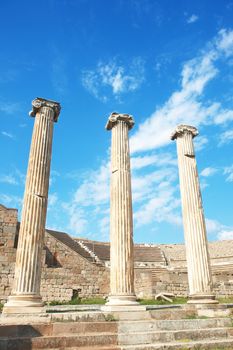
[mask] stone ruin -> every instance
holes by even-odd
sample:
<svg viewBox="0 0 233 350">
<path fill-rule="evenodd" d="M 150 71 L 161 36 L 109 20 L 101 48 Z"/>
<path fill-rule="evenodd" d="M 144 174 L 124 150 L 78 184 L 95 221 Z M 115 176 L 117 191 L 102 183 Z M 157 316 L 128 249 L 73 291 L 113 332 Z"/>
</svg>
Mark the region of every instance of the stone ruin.
<svg viewBox="0 0 233 350">
<path fill-rule="evenodd" d="M 24 350 L 29 349 L 52 349 L 139 350 L 218 349 L 232 348 L 233 342 L 232 321 L 230 317 L 232 305 L 219 305 L 216 296 L 231 296 L 233 283 L 230 269 L 232 265 L 233 249 L 233 241 L 208 243 L 194 148 L 193 139 L 198 133 L 196 128 L 188 125 L 178 125 L 171 137 L 177 144 L 178 161 L 185 241 L 185 245 L 153 245 L 133 244 L 132 198 L 128 131 L 134 126 L 133 117 L 127 114 L 111 113 L 105 129 L 112 131 L 110 203 L 110 244 L 71 237 L 67 233 L 45 230 L 52 145 L 53 125 L 58 119 L 61 104 L 50 100 L 38 98 L 32 102 L 33 108 L 30 115 L 35 117 L 35 121 L 30 152 L 24 197 L 21 224 L 17 218 L 17 210 L 0 206 L 0 299 L 5 302 L 0 321 L 0 348 Z M 108 297 L 107 303 L 99 309 L 90 309 L 86 312 L 82 309 L 51 309 L 43 306 L 43 302 L 54 300 L 68 301 L 77 296 L 86 297 L 97 296 Z M 172 292 L 178 296 L 188 296 L 187 305 L 162 308 L 140 305 L 137 298 L 150 298 L 162 292 Z M 205 320 L 201 316 L 213 318 Z"/>
<path fill-rule="evenodd" d="M 42 253 L 42 261 L 41 294 L 43 302 L 60 301 L 70 301 L 75 294 L 81 297 L 105 297 L 109 294 L 110 272 L 110 242 L 106 243 L 79 238 L 72 238 L 67 233 L 45 230 L 45 242 Z M 189 296 L 188 285 L 186 254 L 184 244 L 134 244 L 134 253 L 135 289 L 137 298 L 152 298 L 160 292 L 171 292 L 178 296 Z M 20 224 L 18 221 L 16 209 L 10 209 L 0 205 L 0 302 L 5 303 L 11 292 L 13 284 L 17 244 Z M 211 267 L 213 278 L 213 290 L 217 297 L 233 297 L 233 240 L 212 242 L 208 244 L 209 248 Z"/>
<path fill-rule="evenodd" d="M 177 148 L 185 239 L 186 245 L 153 245 L 133 244 L 132 199 L 128 132 L 134 125 L 133 117 L 127 114 L 111 113 L 105 129 L 112 131 L 111 163 L 110 220 L 110 244 L 80 239 L 71 238 L 68 234 L 45 229 L 52 145 L 53 125 L 57 122 L 60 111 L 60 104 L 54 101 L 38 98 L 33 101 L 31 116 L 35 117 L 35 122 L 30 152 L 21 223 L 18 222 L 16 209 L 10 209 L 0 205 L 0 247 L 1 251 L 0 270 L 1 285 L 0 290 L 0 300 L 4 302 L 8 299 L 3 312 L 24 312 L 26 306 L 32 312 L 39 312 L 45 301 L 70 301 L 75 294 L 81 297 L 108 296 L 109 300 L 105 308 L 109 311 L 126 306 L 140 309 L 136 298 L 153 298 L 157 293 L 171 292 L 178 296 L 189 296 L 189 303 L 216 303 L 215 296 L 229 296 L 233 295 L 232 278 L 228 268 L 232 265 L 233 254 L 229 248 L 233 246 L 232 242 L 207 243 L 205 222 L 194 150 L 193 139 L 198 133 L 195 127 L 180 124 L 170 138 L 177 141 Z"/>
</svg>

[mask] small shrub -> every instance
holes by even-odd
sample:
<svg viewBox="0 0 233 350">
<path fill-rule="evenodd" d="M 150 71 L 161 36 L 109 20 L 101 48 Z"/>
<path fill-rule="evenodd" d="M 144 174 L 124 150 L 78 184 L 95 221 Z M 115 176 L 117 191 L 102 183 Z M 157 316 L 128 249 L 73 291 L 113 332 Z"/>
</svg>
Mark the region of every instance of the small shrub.
<svg viewBox="0 0 233 350">
<path fill-rule="evenodd" d="M 81 304 L 81 299 L 78 297 L 74 298 L 73 298 L 66 304 L 71 305 L 77 305 Z"/>
<path fill-rule="evenodd" d="M 111 322 L 119 320 L 112 314 L 106 314 L 108 315 L 104 315 L 105 321 Z"/>
</svg>

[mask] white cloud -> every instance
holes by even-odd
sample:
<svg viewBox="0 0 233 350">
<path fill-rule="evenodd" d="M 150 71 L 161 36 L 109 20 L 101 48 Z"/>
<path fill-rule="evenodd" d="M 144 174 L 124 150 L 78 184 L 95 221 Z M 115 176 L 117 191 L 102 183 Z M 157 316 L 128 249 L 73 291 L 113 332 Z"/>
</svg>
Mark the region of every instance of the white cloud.
<svg viewBox="0 0 233 350">
<path fill-rule="evenodd" d="M 158 190 L 159 191 L 154 190 L 154 194 L 153 197 L 140 207 L 140 209 L 135 212 L 134 216 L 136 227 L 139 227 L 152 222 L 161 222 L 166 221 L 177 225 L 182 223 L 181 217 L 177 215 L 174 211 L 176 208 L 180 206 L 180 202 L 174 198 L 174 194 L 175 190 L 168 182 L 163 188 Z"/>
<path fill-rule="evenodd" d="M 218 239 L 221 240 L 232 240 L 233 238 L 233 230 L 228 231 L 226 230 L 222 230 L 224 231 L 220 231 L 218 235 Z"/>
<path fill-rule="evenodd" d="M 221 230 L 222 230 L 223 226 L 223 225 L 216 220 L 206 218 L 205 220 L 207 232 L 210 234 L 213 234 Z"/>
<path fill-rule="evenodd" d="M 1 192 L 0 196 L 1 200 L 1 204 L 5 205 L 7 207 L 9 206 L 15 208 L 21 208 L 22 204 L 22 198 L 18 196 L 15 195 L 3 194 Z"/>
<path fill-rule="evenodd" d="M 163 153 L 162 158 L 160 155 L 156 155 L 152 154 L 153 155 L 137 156 L 131 157 L 131 166 L 132 170 L 136 170 L 144 168 L 150 166 L 160 166 L 168 164 L 171 165 L 176 165 L 177 163 L 176 159 L 172 159 L 171 155 L 167 153 Z"/>
<path fill-rule="evenodd" d="M 5 183 L 13 185 L 17 185 L 18 183 L 18 182 L 14 176 L 10 175 L 1 175 L 0 177 L 0 181 L 1 183 Z"/>
<path fill-rule="evenodd" d="M 222 144 L 230 143 L 233 139 L 233 128 L 232 130 L 228 130 L 224 132 L 220 135 L 220 140 L 219 145 L 224 145 Z"/>
<path fill-rule="evenodd" d="M 79 205 L 86 206 L 93 205 L 93 203 L 98 204 L 102 204 L 107 202 L 109 197 L 109 185 L 110 171 L 110 167 L 109 163 L 108 163 L 101 166 L 97 171 L 93 171 L 88 174 L 87 173 L 87 177 L 77 190 L 74 195 L 74 203 Z"/>
<path fill-rule="evenodd" d="M 232 165 L 228 167 L 225 167 L 224 170 L 224 175 L 227 175 L 226 180 L 228 182 L 233 182 L 233 165 Z"/>
<path fill-rule="evenodd" d="M 2 131 L 1 133 L 2 135 L 12 139 L 14 139 L 14 135 L 5 131 Z"/>
<path fill-rule="evenodd" d="M 56 204 L 58 200 L 58 196 L 57 193 L 51 193 L 50 195 L 49 193 L 48 200 L 48 205 L 49 209 Z"/>
<path fill-rule="evenodd" d="M 194 139 L 195 151 L 198 151 L 196 152 L 200 151 L 207 145 L 208 141 L 207 137 L 206 137 L 202 135 L 202 136 L 195 137 Z"/>
<path fill-rule="evenodd" d="M 216 168 L 208 167 L 204 169 L 203 169 L 200 174 L 200 175 L 204 177 L 208 177 L 214 175 L 217 171 L 217 169 Z"/>
<path fill-rule="evenodd" d="M 178 124 L 189 124 L 197 127 L 203 124 L 216 123 L 216 124 L 225 123 L 233 118 L 233 110 L 222 109 L 221 104 L 217 102 L 203 102 L 204 90 L 207 84 L 219 73 L 214 63 L 225 55 L 230 55 L 231 47 L 233 51 L 233 42 L 231 39 L 233 31 L 224 31 L 219 32 L 217 37 L 208 44 L 206 49 L 202 51 L 200 55 L 184 64 L 181 74 L 181 86 L 180 90 L 174 92 L 163 106 L 155 111 L 145 122 L 139 125 L 138 129 L 130 139 L 132 152 L 140 152 L 150 150 L 167 145 L 170 141 L 170 134 Z"/>
<path fill-rule="evenodd" d="M 220 49 L 220 50 L 224 51 L 225 55 L 228 57 L 232 55 L 233 55 L 233 31 L 224 29 L 223 29 L 219 31 L 221 38 L 222 39 L 218 41 L 218 45 Z"/>
<path fill-rule="evenodd" d="M 179 123 L 190 124 L 197 127 L 221 123 L 223 127 L 231 118 L 231 110 L 225 110 L 219 102 L 204 99 L 204 94 L 207 84 L 218 75 L 217 60 L 229 58 L 231 43 L 231 31 L 220 31 L 217 35 L 197 57 L 185 63 L 182 68 L 180 88 L 173 92 L 166 102 L 141 124 L 130 139 L 130 144 L 133 155 L 131 159 L 132 177 L 132 185 L 135 227 L 139 228 L 145 225 L 167 222 L 176 225 L 182 225 L 179 194 L 177 160 L 166 150 L 158 149 L 171 143 L 170 134 Z M 109 162 L 107 159 L 97 170 L 89 173 L 76 190 L 69 205 L 70 215 L 70 227 L 76 228 L 80 219 L 82 229 L 87 233 L 90 222 L 97 222 L 94 227 L 98 227 L 98 232 L 103 232 L 103 236 L 107 234 L 109 222 L 107 218 L 109 205 L 109 181 L 110 175 Z M 113 95 L 118 95 L 124 91 L 124 83 L 121 79 L 129 74 L 118 65 L 113 66 L 110 63 L 98 66 L 96 71 L 86 72 L 96 97 L 100 96 L 101 87 L 106 86 L 111 87 Z M 212 220 L 207 220 L 208 232 L 216 235 L 223 230 L 228 231 L 232 229 Z M 208 138 L 203 135 L 195 139 L 196 150 L 201 150 L 208 142 Z M 215 168 L 210 167 L 203 170 L 202 174 L 205 178 L 214 174 Z M 175 154 L 175 146 L 172 150 Z"/>
<path fill-rule="evenodd" d="M 67 212 L 70 218 L 69 224 L 69 228 L 71 231 L 73 233 L 78 236 L 79 235 L 86 231 L 85 230 L 88 223 L 85 213 L 83 209 L 75 206 L 76 205 L 72 205 L 67 207 L 66 208 Z"/>
<path fill-rule="evenodd" d="M 195 23 L 199 18 L 197 15 L 193 14 L 188 18 L 187 17 L 187 21 L 185 21 L 189 24 Z"/>
<path fill-rule="evenodd" d="M 82 83 L 85 88 L 92 94 L 97 98 L 101 99 L 104 103 L 107 99 L 108 89 L 110 89 L 112 93 L 115 97 L 119 97 L 120 94 L 126 93 L 134 91 L 140 87 L 144 80 L 144 61 L 139 57 L 133 59 L 129 66 L 126 67 L 119 63 L 114 59 L 106 63 L 102 62 L 99 62 L 95 70 L 87 70 L 83 71 L 82 78 Z"/>
<path fill-rule="evenodd" d="M 19 110 L 19 104 L 17 103 L 5 103 L 7 102 L 0 101 L 0 112 L 4 112 L 3 113 L 11 115 L 15 113 Z"/>
</svg>

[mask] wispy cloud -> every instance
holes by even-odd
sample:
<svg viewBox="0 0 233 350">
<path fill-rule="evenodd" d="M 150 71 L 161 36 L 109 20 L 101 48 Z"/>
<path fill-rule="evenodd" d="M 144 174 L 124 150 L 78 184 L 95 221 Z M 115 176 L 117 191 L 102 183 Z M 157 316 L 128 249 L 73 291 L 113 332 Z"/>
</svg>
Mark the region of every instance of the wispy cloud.
<svg viewBox="0 0 233 350">
<path fill-rule="evenodd" d="M 21 106 L 17 103 L 12 103 L 8 102 L 8 103 L 1 101 L 0 102 L 0 112 L 4 113 L 5 114 L 11 115 L 14 114 L 19 111 L 20 107 Z"/>
<path fill-rule="evenodd" d="M 219 124 L 226 123 L 233 119 L 233 110 L 227 110 L 222 108 L 221 103 L 213 102 L 204 103 L 204 90 L 209 82 L 218 74 L 218 70 L 214 63 L 219 59 L 229 56 L 233 49 L 233 31 L 220 30 L 216 38 L 209 42 L 206 48 L 200 55 L 184 64 L 181 74 L 181 86 L 180 90 L 174 92 L 163 106 L 157 110 L 139 126 L 137 131 L 131 138 L 131 150 L 134 152 L 140 152 L 155 149 L 159 147 L 167 145 L 170 141 L 170 135 L 177 124 L 189 124 L 197 126 L 210 123 Z"/>
<path fill-rule="evenodd" d="M 14 185 L 17 185 L 18 183 L 18 182 L 14 176 L 10 175 L 0 175 L 0 182 L 3 183 Z"/>
<path fill-rule="evenodd" d="M 233 230 L 228 230 L 230 231 L 224 230 L 223 230 L 219 232 L 218 237 L 219 240 L 232 240 L 233 238 Z"/>
<path fill-rule="evenodd" d="M 232 239 L 233 237 L 233 228 L 226 225 L 221 224 L 219 221 L 207 218 L 206 220 L 206 224 L 207 232 L 209 236 L 210 237 L 214 235 L 216 235 L 218 240 L 223 240 Z"/>
<path fill-rule="evenodd" d="M 4 131 L 1 132 L 2 135 L 11 139 L 14 139 L 14 135 L 8 132 Z"/>
<path fill-rule="evenodd" d="M 200 175 L 204 177 L 208 177 L 214 175 L 218 170 L 218 169 L 211 167 L 206 167 L 208 168 L 203 169 L 200 174 Z"/>
<path fill-rule="evenodd" d="M 233 128 L 232 130 L 228 130 L 224 132 L 220 135 L 220 139 L 219 144 L 220 146 L 224 144 L 230 143 L 233 139 Z"/>
<path fill-rule="evenodd" d="M 139 229 L 152 224 L 167 223 L 180 227 L 182 223 L 178 179 L 177 159 L 162 147 L 171 145 L 170 136 L 176 125 L 182 123 L 194 125 L 198 127 L 214 124 L 220 124 L 223 128 L 231 118 L 231 111 L 224 109 L 220 102 L 205 100 L 204 95 L 206 85 L 218 75 L 217 61 L 221 59 L 228 59 L 231 46 L 233 47 L 232 32 L 222 29 L 214 39 L 202 50 L 198 56 L 184 64 L 181 73 L 181 87 L 173 92 L 164 105 L 155 110 L 153 114 L 142 123 L 138 127 L 130 139 L 131 149 L 133 155 L 131 159 L 132 177 L 132 185 L 135 227 Z M 107 218 L 109 214 L 109 160 L 107 156 L 100 168 L 88 173 L 84 181 L 79 177 L 79 185 L 67 206 L 70 219 L 70 227 L 78 235 L 81 229 L 85 235 L 89 233 L 91 222 L 98 231 L 107 233 L 109 222 Z M 93 80 L 91 87 L 97 90 L 93 92 L 99 98 L 100 88 L 104 84 L 112 89 L 112 94 L 118 95 L 124 90 L 123 85 L 118 85 L 117 68 L 113 75 L 117 79 L 109 81 L 109 75 L 112 70 L 100 68 L 97 79 L 96 72 L 89 73 Z M 217 235 L 224 231 L 231 231 L 231 228 L 209 219 L 207 220 L 208 232 Z M 208 139 L 205 135 L 196 138 L 196 149 L 201 149 L 208 143 Z M 217 171 L 216 167 L 206 167 L 202 172 L 203 180 Z M 225 169 L 225 175 L 231 176 L 230 170 Z M 220 121 L 217 117 L 221 114 L 226 116 Z M 105 72 L 106 80 L 102 76 L 100 72 Z"/>
<path fill-rule="evenodd" d="M 1 201 L 2 204 L 6 206 L 10 206 L 16 208 L 20 207 L 21 209 L 22 203 L 22 198 L 18 196 L 14 195 L 5 194 L 1 193 L 0 195 Z"/>
<path fill-rule="evenodd" d="M 224 168 L 224 175 L 228 175 L 226 177 L 226 181 L 229 182 L 233 182 L 233 165 L 229 166 Z"/>
<path fill-rule="evenodd" d="M 197 22 L 199 18 L 200 17 L 195 14 L 192 14 L 191 16 L 187 18 L 186 22 L 189 24 L 191 24 Z"/>
<path fill-rule="evenodd" d="M 85 88 L 93 95 L 104 102 L 108 99 L 109 91 L 116 99 L 122 94 L 134 91 L 140 87 L 144 80 L 144 62 L 141 57 L 137 57 L 132 60 L 128 66 L 118 63 L 117 59 L 114 59 L 108 62 L 99 62 L 94 70 L 87 70 L 83 71 L 82 76 L 82 83 Z"/>
</svg>

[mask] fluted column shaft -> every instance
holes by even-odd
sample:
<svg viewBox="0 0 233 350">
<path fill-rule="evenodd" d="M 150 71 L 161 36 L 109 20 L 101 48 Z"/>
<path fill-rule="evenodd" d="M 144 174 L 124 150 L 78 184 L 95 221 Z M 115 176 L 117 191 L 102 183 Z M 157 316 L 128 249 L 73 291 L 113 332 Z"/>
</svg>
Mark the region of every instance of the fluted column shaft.
<svg viewBox="0 0 233 350">
<path fill-rule="evenodd" d="M 135 303 L 136 299 L 134 289 L 134 265 L 133 242 L 133 225 L 132 204 L 131 183 L 130 160 L 128 132 L 134 124 L 133 118 L 130 115 L 113 113 L 110 117 L 107 125 L 107 129 L 112 131 L 111 158 L 111 178 L 110 211 L 110 239 L 111 243 L 110 248 L 110 299 L 109 304 L 120 304 Z"/>
<path fill-rule="evenodd" d="M 203 207 L 196 162 L 194 148 L 193 139 L 198 133 L 196 128 L 183 125 L 179 125 L 172 136 L 172 139 L 177 139 L 177 146 L 179 173 L 182 208 L 184 231 L 186 248 L 186 252 L 188 275 L 190 298 L 190 302 L 213 302 L 214 297 L 212 291 L 212 278 L 211 273 L 205 222 Z"/>
<path fill-rule="evenodd" d="M 14 286 L 10 297 L 6 307 L 14 306 L 17 313 L 17 307 L 36 307 L 42 305 L 40 293 L 41 269 L 41 262 L 44 240 L 46 217 L 48 197 L 49 181 L 53 132 L 53 125 L 57 118 L 61 107 L 56 103 L 47 100 L 37 99 L 36 102 L 35 119 L 30 152 L 25 189 L 22 214 L 16 258 Z"/>
<path fill-rule="evenodd" d="M 131 181 L 129 152 L 128 125 L 123 121 L 118 121 L 112 130 L 112 153 L 111 176 L 111 190 L 110 209 L 111 213 L 110 220 L 111 244 L 111 294 L 116 295 L 129 295 L 134 294 L 134 279 L 133 256 L 133 231 L 132 208 Z"/>
</svg>

